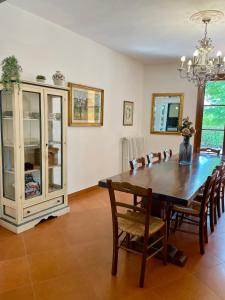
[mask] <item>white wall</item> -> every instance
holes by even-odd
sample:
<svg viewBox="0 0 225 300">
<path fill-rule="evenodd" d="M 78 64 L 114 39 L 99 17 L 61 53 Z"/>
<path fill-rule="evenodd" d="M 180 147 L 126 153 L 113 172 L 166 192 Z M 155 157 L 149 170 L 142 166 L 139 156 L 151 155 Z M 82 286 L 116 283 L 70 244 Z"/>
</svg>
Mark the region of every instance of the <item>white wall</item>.
<svg viewBox="0 0 225 300">
<path fill-rule="evenodd" d="M 14 54 L 18 59 L 23 68 L 23 79 L 33 80 L 37 74 L 46 75 L 48 83 L 52 83 L 51 76 L 56 70 L 60 70 L 65 74 L 67 81 L 101 88 L 105 90 L 104 124 L 103 128 L 68 128 L 68 187 L 69 193 L 97 184 L 98 180 L 117 173 L 121 171 L 121 151 L 120 140 L 121 136 L 143 135 L 143 115 L 144 111 L 143 82 L 143 76 L 144 70 L 141 64 L 127 57 L 52 23 L 17 8 L 5 2 L 0 5 L 0 60 L 7 56 Z M 122 120 L 123 100 L 135 101 L 134 127 L 122 127 Z"/>
<path fill-rule="evenodd" d="M 182 141 L 182 137 L 178 135 L 162 135 L 150 134 L 150 125 L 151 105 L 152 93 L 173 93 L 184 93 L 184 108 L 183 115 L 184 117 L 189 116 L 191 121 L 195 124 L 195 119 L 197 99 L 197 89 L 194 84 L 189 82 L 185 79 L 180 79 L 177 69 L 179 65 L 179 61 L 178 64 L 173 64 L 151 65 L 145 66 L 144 80 L 145 98 L 146 102 L 145 113 L 145 132 L 147 141 L 147 145 L 148 151 L 162 151 L 163 149 L 168 147 L 172 149 L 174 153 L 178 153 L 179 149 L 179 145 Z M 192 136 L 191 143 L 193 144 L 194 140 Z"/>
</svg>

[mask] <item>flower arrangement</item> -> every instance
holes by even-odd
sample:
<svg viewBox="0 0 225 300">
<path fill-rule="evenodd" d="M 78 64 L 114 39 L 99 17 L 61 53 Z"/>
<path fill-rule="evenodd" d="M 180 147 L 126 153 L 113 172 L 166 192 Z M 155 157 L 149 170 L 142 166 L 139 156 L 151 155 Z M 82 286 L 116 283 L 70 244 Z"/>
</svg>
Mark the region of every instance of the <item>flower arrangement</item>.
<svg viewBox="0 0 225 300">
<path fill-rule="evenodd" d="M 22 69 L 20 65 L 19 66 L 18 61 L 14 55 L 12 56 L 6 57 L 1 63 L 2 68 L 2 72 L 1 79 L 4 89 L 4 91 L 8 91 L 10 92 L 13 88 L 13 83 L 14 81 L 17 85 L 19 89 L 20 87 L 21 79 L 21 75 Z"/>
<path fill-rule="evenodd" d="M 180 132 L 182 136 L 187 137 L 191 137 L 194 133 L 195 135 L 196 130 L 195 129 L 192 125 L 193 124 L 190 120 L 189 122 L 189 117 L 187 117 L 182 120 L 182 124 L 179 128 L 179 132 Z"/>
</svg>

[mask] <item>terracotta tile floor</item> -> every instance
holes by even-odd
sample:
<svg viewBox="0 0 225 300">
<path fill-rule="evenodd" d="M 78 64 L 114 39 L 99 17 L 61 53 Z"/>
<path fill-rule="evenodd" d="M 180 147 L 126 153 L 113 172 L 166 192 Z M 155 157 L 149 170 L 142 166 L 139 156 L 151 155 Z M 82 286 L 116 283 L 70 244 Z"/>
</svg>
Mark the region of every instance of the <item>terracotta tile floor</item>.
<svg viewBox="0 0 225 300">
<path fill-rule="evenodd" d="M 200 256 L 197 237 L 177 232 L 176 235 L 171 235 L 170 241 L 187 254 L 189 258 L 184 268 L 177 267 L 171 264 L 164 266 L 157 259 L 153 259 L 148 262 L 144 289 L 139 289 L 138 284 L 140 265 L 140 257 L 120 251 L 118 274 L 115 278 L 111 276 L 111 248 L 112 239 L 111 218 L 108 194 L 106 190 L 99 189 L 70 200 L 71 212 L 64 216 L 46 221 L 32 229 L 19 235 L 14 234 L 0 227 L 0 300 L 16 300 L 25 299 L 49 300 L 53 299 L 68 300 L 130 300 L 149 299 L 153 300 L 166 299 L 210 300 L 217 299 L 225 299 L 225 214 L 220 219 L 213 235 L 209 236 L 209 243 L 206 247 L 206 255 Z"/>
</svg>

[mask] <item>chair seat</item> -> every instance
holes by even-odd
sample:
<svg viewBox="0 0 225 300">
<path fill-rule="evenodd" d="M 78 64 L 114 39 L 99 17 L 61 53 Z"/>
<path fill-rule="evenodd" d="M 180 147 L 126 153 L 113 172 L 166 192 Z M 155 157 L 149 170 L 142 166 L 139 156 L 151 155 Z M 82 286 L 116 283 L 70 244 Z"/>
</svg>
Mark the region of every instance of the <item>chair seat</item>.
<svg viewBox="0 0 225 300">
<path fill-rule="evenodd" d="M 119 217 L 118 220 L 118 227 L 123 231 L 136 236 L 142 236 L 144 235 L 145 223 L 145 215 L 141 213 L 128 211 L 124 214 L 124 218 Z M 156 217 L 150 216 L 149 233 L 149 234 L 153 234 L 160 230 L 164 225 L 166 223 L 161 219 Z"/>
<path fill-rule="evenodd" d="M 192 201 L 188 207 L 177 205 L 173 205 L 172 208 L 173 211 L 179 212 L 192 215 L 197 216 L 199 216 L 201 207 L 201 203 L 197 201 Z"/>
</svg>

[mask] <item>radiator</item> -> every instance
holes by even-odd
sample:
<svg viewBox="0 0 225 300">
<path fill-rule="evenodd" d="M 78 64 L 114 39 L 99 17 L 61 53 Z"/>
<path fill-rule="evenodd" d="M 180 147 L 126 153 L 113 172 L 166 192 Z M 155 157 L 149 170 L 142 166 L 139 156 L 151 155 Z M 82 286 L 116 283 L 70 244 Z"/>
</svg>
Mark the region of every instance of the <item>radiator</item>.
<svg viewBox="0 0 225 300">
<path fill-rule="evenodd" d="M 130 169 L 129 162 L 131 160 L 144 156 L 144 147 L 145 149 L 144 142 L 144 137 L 123 137 L 122 140 L 122 171 L 124 172 L 129 170 Z"/>
</svg>

